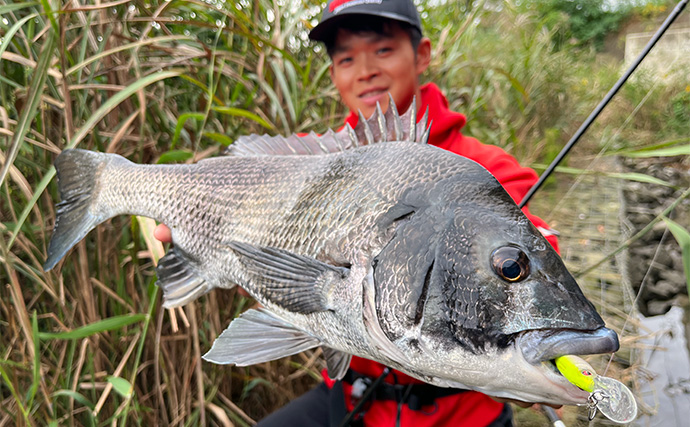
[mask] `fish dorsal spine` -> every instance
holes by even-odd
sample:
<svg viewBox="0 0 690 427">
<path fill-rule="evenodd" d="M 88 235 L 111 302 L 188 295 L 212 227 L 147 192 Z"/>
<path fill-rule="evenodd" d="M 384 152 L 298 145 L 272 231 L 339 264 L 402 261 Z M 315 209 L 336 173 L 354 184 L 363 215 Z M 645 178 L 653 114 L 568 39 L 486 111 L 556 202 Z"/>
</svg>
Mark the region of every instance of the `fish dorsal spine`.
<svg viewBox="0 0 690 427">
<path fill-rule="evenodd" d="M 388 109 L 384 114 L 378 102 L 375 112 L 369 119 L 365 119 L 360 111 L 358 123 L 354 129 L 348 123 L 338 132 L 328 129 L 322 136 L 313 132 L 303 135 L 292 134 L 289 137 L 251 134 L 253 135 L 239 137 L 226 151 L 226 155 L 245 157 L 260 156 L 303 155 L 320 155 L 339 152 L 358 147 L 389 141 L 406 141 L 427 144 L 431 124 L 428 124 L 428 108 L 421 120 L 417 124 L 416 103 L 414 99 L 406 112 L 400 116 L 390 93 Z"/>
</svg>

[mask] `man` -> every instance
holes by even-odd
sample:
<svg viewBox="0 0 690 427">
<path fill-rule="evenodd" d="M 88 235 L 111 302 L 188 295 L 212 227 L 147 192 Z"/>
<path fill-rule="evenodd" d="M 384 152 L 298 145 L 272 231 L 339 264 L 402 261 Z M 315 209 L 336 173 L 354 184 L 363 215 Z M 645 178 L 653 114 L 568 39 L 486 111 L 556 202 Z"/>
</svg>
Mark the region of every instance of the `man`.
<svg viewBox="0 0 690 427">
<path fill-rule="evenodd" d="M 310 33 L 310 38 L 324 43 L 332 62 L 329 74 L 343 101 L 352 113 L 344 121 L 355 127 L 359 110 L 366 118 L 372 115 L 378 102 L 384 111 L 388 108 L 390 92 L 399 112 L 405 112 L 416 98 L 420 117 L 428 108 L 431 127 L 429 143 L 472 159 L 483 165 L 500 181 L 514 200 L 519 201 L 536 181 L 538 176 L 531 169 L 520 167 L 516 160 L 498 147 L 485 145 L 460 133 L 466 121 L 465 116 L 449 110 L 446 98 L 433 83 L 421 85 L 418 79 L 430 64 L 431 40 L 422 36 L 420 19 L 412 0 L 331 0 L 327 4 L 320 22 Z M 444 389 L 425 384 L 400 372 L 392 371 L 375 391 L 374 395 L 353 418 L 356 424 L 371 426 L 504 426 L 512 424 L 512 414 L 509 406 L 480 393 L 466 390 Z M 379 363 L 353 356 L 349 371 L 344 381 L 333 382 L 324 372 L 324 383 L 262 420 L 259 426 L 319 426 L 338 425 L 353 408 L 368 386 L 383 374 L 385 367 Z M 544 230 L 549 229 L 542 220 L 526 212 L 534 224 Z M 165 228 L 159 228 L 155 236 L 170 241 Z M 556 246 L 555 236 L 548 236 L 552 245 Z"/>
</svg>

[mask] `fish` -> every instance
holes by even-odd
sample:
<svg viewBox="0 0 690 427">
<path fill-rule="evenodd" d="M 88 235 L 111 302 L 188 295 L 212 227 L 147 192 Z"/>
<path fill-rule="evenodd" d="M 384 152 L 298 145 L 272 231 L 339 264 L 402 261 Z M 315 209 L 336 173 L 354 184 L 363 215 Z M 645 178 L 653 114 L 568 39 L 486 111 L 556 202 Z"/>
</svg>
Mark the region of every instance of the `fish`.
<svg viewBox="0 0 690 427">
<path fill-rule="evenodd" d="M 140 166 L 118 155 L 76 149 L 64 150 L 55 160 L 60 198 L 44 269 L 49 272 L 93 227 L 117 215 L 142 215 L 167 224 L 174 244 L 157 266 L 158 285 L 163 290 L 163 307 L 181 306 L 216 288 L 243 287 L 261 304 L 232 320 L 203 358 L 209 362 L 242 366 L 266 362 L 321 347 L 330 378 L 342 379 L 353 355 L 375 360 L 432 385 L 476 390 L 496 397 L 554 404 L 583 404 L 590 395 L 561 376 L 553 361 L 559 356 L 611 353 L 619 349 L 618 335 L 606 325 L 543 235 L 531 223 L 500 184 L 484 167 L 469 159 L 427 144 L 429 129 L 427 114 L 418 121 L 415 104 L 400 116 L 393 104 L 384 114 L 379 107 L 369 120 L 361 116 L 357 126 L 318 134 L 282 136 L 250 135 L 240 137 L 224 155 L 189 164 Z"/>
</svg>

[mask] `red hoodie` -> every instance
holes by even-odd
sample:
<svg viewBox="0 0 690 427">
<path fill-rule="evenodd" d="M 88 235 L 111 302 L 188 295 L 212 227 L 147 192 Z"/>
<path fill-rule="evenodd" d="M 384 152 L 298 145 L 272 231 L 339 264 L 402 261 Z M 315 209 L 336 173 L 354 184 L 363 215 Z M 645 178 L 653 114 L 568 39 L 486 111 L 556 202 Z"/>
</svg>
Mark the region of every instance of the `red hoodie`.
<svg viewBox="0 0 690 427">
<path fill-rule="evenodd" d="M 462 114 L 449 110 L 447 100 L 435 84 L 429 83 L 421 87 L 421 103 L 418 118 L 429 108 L 429 120 L 433 121 L 430 132 L 429 143 L 473 160 L 479 163 L 495 176 L 515 201 L 519 202 L 538 178 L 532 169 L 520 166 L 516 160 L 499 147 L 482 144 L 477 139 L 463 135 L 460 131 L 466 122 L 466 117 Z M 414 411 L 403 405 L 401 413 L 401 425 L 420 427 L 430 426 L 479 427 L 488 425 L 500 415 L 504 405 L 479 392 L 469 391 L 436 399 L 437 407 L 424 408 L 420 411 Z M 397 413 L 397 402 L 390 400 L 379 400 L 371 403 L 364 416 L 364 425 L 373 427 L 394 425 Z M 382 374 L 384 366 L 380 363 L 354 356 L 350 366 L 355 371 L 375 378 Z M 385 380 L 391 384 L 397 379 L 397 384 L 422 383 L 398 371 L 394 371 L 396 375 L 389 375 Z M 531 221 L 542 230 L 550 230 L 545 222 L 530 213 L 525 206 L 523 210 Z M 353 406 L 350 398 L 352 386 L 343 382 L 348 412 L 352 410 Z M 344 121 L 354 128 L 358 121 L 358 116 L 352 112 Z M 548 235 L 547 239 L 558 250 L 557 241 L 554 235 Z M 324 371 L 323 376 L 328 386 L 332 387 L 334 383 Z"/>
</svg>

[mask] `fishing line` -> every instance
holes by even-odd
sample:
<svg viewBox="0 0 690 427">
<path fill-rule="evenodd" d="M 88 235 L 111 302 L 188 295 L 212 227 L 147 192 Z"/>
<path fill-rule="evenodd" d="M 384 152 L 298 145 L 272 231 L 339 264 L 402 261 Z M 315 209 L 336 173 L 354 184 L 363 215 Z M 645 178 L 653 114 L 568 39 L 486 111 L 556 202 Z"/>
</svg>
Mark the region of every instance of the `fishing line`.
<svg viewBox="0 0 690 427">
<path fill-rule="evenodd" d="M 594 121 L 608 104 L 663 35 L 666 31 L 679 15 L 688 3 L 688 0 L 681 0 L 669 15 L 642 51 L 634 61 L 622 77 L 617 81 L 604 98 L 576 132 L 570 140 L 565 146 L 540 177 L 537 183 L 534 184 L 519 204 L 520 208 L 524 207 L 535 193 L 542 185 L 572 148 L 580 139 Z"/>
<path fill-rule="evenodd" d="M 661 76 L 657 75 L 652 86 L 647 92 L 643 98 L 636 106 L 623 123 L 611 137 L 607 138 L 601 149 L 585 169 L 588 170 L 593 169 L 604 156 L 604 154 L 612 143 L 617 140 L 619 136 L 637 114 L 641 108 L 647 101 L 649 99 L 661 80 Z M 567 198 L 575 191 L 582 181 L 587 176 L 584 172 L 577 176 L 577 177 L 572 185 L 568 189 L 565 194 L 557 203 L 553 209 L 555 212 Z M 672 66 L 677 62 L 678 56 L 671 63 Z"/>
<path fill-rule="evenodd" d="M 639 289 L 632 303 L 631 309 L 626 318 L 619 335 L 622 338 L 633 312 L 637 306 L 637 304 L 648 277 L 658 256 L 660 252 L 662 247 L 662 243 L 665 241 L 669 231 L 667 226 L 658 244 L 653 257 L 640 283 Z M 603 376 L 606 374 L 613 360 L 614 355 L 611 354 L 604 370 Z"/>
</svg>

